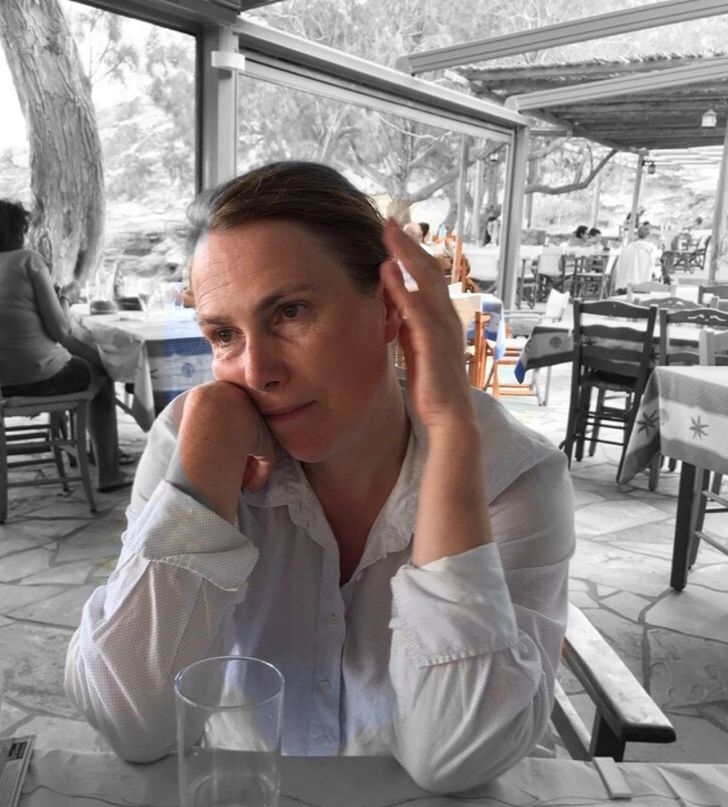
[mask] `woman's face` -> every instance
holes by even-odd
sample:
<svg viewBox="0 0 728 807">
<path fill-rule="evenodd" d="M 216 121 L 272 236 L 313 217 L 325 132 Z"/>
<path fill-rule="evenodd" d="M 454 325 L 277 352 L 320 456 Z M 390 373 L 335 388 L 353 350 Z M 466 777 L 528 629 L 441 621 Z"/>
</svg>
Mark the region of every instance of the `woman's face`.
<svg viewBox="0 0 728 807">
<path fill-rule="evenodd" d="M 202 331 L 212 345 L 214 376 L 245 389 L 284 449 L 303 462 L 319 462 L 331 458 L 368 439 L 380 426 L 377 417 L 384 409 L 389 377 L 387 344 L 398 333 L 399 317 L 380 290 L 371 296 L 362 294 L 352 283 L 339 259 L 326 250 L 306 227 L 292 222 L 262 222 L 210 233 L 198 244 L 193 261 L 192 278 L 198 318 Z"/>
</svg>

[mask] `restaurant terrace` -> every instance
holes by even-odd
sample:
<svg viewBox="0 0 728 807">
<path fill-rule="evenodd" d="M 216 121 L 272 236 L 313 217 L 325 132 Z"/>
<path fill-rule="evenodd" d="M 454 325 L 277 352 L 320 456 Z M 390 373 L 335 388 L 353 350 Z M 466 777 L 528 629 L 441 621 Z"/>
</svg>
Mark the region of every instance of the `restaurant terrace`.
<svg viewBox="0 0 728 807">
<path fill-rule="evenodd" d="M 469 795 L 436 796 L 417 785 L 393 757 L 283 757 L 280 807 L 303 803 L 328 807 L 468 802 L 485 807 L 562 803 L 596 805 L 624 797 L 646 807 L 728 803 L 728 508 L 722 476 L 728 472 L 728 123 L 728 55 L 691 52 L 518 64 L 511 57 L 614 36 L 728 14 L 718 0 L 663 0 L 448 46 L 400 54 L 392 68 L 264 24 L 250 13 L 282 0 L 76 0 L 83 5 L 189 35 L 195 42 L 194 185 L 200 191 L 236 176 L 240 163 L 239 83 L 246 79 L 447 133 L 458 159 L 447 168 L 456 216 L 445 226 L 417 238 L 445 276 L 463 334 L 462 367 L 472 389 L 497 399 L 513 421 L 533 429 L 566 454 L 573 486 L 576 548 L 569 567 L 569 621 L 558 671 L 546 758 L 529 756 Z M 4 762 L 31 759 L 13 807 L 70 807 L 109 804 L 168 807 L 179 804 L 176 754 L 147 765 L 124 762 L 72 705 L 63 688 L 66 649 L 92 594 L 110 579 L 119 558 L 131 489 L 94 489 L 86 437 L 89 400 L 3 395 L 0 390 L 0 807 Z M 135 472 L 155 419 L 175 396 L 212 379 L 211 347 L 198 328 L 185 259 L 168 260 L 166 276 L 135 274 L 133 265 L 148 258 L 130 251 L 100 258 L 86 292 L 68 306 L 68 315 L 94 346 L 114 386 L 120 449 Z M 627 215 L 615 230 L 577 238 L 529 226 L 530 147 L 534 138 L 588 141 L 596 155 L 588 188 L 615 155 L 630 168 Z M 646 178 L 656 164 L 707 169 L 716 190 L 711 220 L 688 226 L 646 226 L 641 220 Z M 395 343 L 391 352 L 401 378 L 407 382 L 406 346 Z M 315 682 L 315 697 L 328 698 L 341 684 L 324 678 Z M 328 631 L 340 630 L 335 614 L 321 613 Z M 599 189 L 595 190 L 590 221 L 599 224 Z M 47 464 L 14 466 L 15 459 L 36 461 L 43 450 Z M 351 607 L 348 579 L 340 597 Z"/>
</svg>

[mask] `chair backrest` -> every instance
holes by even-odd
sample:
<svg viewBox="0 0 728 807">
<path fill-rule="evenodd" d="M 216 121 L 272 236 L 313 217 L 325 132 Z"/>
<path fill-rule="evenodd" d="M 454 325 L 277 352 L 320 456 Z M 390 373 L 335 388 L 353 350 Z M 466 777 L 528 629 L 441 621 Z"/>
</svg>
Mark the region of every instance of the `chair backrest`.
<svg viewBox="0 0 728 807">
<path fill-rule="evenodd" d="M 670 291 L 669 287 L 659 281 L 646 281 L 644 282 L 627 284 L 627 297 L 629 301 L 631 299 L 631 295 L 640 293 L 659 292 L 661 291 L 666 292 Z"/>
<path fill-rule="evenodd" d="M 692 284 L 672 284 L 670 287 L 671 294 L 678 297 L 695 302 L 700 303 L 700 287 Z"/>
<path fill-rule="evenodd" d="M 588 301 L 574 300 L 574 353 L 575 371 L 581 376 L 585 369 L 634 379 L 635 392 L 642 393 L 648 374 L 652 370 L 654 350 L 653 337 L 657 314 L 655 306 L 647 308 L 613 300 Z"/>
<path fill-rule="evenodd" d="M 451 301 L 460 319 L 465 339 L 469 327 L 473 320 L 476 312 L 481 310 L 482 304 L 482 295 L 477 293 L 473 294 L 462 293 L 455 290 L 461 285 L 452 283 L 450 288 L 456 287 L 450 293 Z"/>
<path fill-rule="evenodd" d="M 563 249 L 557 246 L 544 247 L 539 257 L 538 271 L 540 275 L 556 276 L 560 275 L 562 269 Z"/>
<path fill-rule="evenodd" d="M 640 305 L 646 307 L 653 305 L 660 309 L 665 308 L 671 310 L 677 310 L 694 309 L 702 307 L 698 303 L 678 297 L 672 296 L 668 294 L 667 296 L 660 296 L 645 298 L 641 298 L 636 302 Z"/>
<path fill-rule="evenodd" d="M 709 328 L 705 328 L 699 332 L 699 343 L 698 347 L 699 361 L 700 365 L 728 365 L 728 330 L 722 331 L 717 331 Z"/>
<path fill-rule="evenodd" d="M 569 301 L 569 293 L 562 293 L 555 289 L 551 289 L 548 296 L 544 313 L 542 319 L 554 322 L 562 319 Z"/>
<path fill-rule="evenodd" d="M 500 256 L 500 248 L 478 247 L 467 244 L 463 246 L 463 253 L 467 258 L 470 265 L 470 276 L 475 280 L 490 282 L 495 281 L 498 276 L 498 272 Z"/>
<path fill-rule="evenodd" d="M 699 330 L 707 328 L 728 329 L 728 312 L 723 312 L 715 309 L 698 307 L 689 309 L 676 310 L 660 309 L 660 321 L 659 350 L 658 358 L 661 365 L 692 365 L 700 363 L 700 358 L 698 346 Z M 678 326 L 677 332 L 673 329 Z"/>
</svg>

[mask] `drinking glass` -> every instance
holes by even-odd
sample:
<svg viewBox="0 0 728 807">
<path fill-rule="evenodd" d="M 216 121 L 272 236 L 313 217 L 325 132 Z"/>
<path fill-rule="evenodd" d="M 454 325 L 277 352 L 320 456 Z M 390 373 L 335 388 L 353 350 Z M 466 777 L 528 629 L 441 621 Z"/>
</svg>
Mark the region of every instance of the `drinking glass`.
<svg viewBox="0 0 728 807">
<path fill-rule="evenodd" d="M 186 667 L 175 677 L 175 693 L 177 724 L 179 786 L 182 807 L 277 807 L 280 789 L 280 731 L 284 685 L 283 676 L 274 665 L 258 659 L 239 656 L 225 656 L 200 660 Z"/>
</svg>

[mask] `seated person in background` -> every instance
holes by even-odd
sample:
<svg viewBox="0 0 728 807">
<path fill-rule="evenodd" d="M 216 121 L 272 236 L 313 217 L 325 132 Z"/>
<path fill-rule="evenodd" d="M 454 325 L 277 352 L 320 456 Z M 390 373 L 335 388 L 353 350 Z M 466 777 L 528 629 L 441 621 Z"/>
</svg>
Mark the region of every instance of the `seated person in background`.
<svg viewBox="0 0 728 807">
<path fill-rule="evenodd" d="M 100 359 L 92 350 L 71 335 L 71 322 L 67 311 L 75 288 L 72 283 L 60 290 L 60 297 L 56 295 L 49 270 L 38 253 L 23 248 L 30 215 L 20 203 L 2 199 L 0 203 L 0 383 L 5 396 L 48 396 L 85 390 L 93 386 L 98 390 L 90 404 L 90 430 L 98 472 L 98 490 L 106 492 L 130 485 L 132 480 L 121 472 L 113 384 L 101 367 Z"/>
<path fill-rule="evenodd" d="M 601 236 L 602 234 L 600 228 L 592 227 L 588 232 L 587 236 L 587 240 L 589 244 L 594 245 L 598 247 L 603 247 Z"/>
<path fill-rule="evenodd" d="M 614 270 L 614 289 L 616 293 L 624 293 L 628 285 L 648 281 L 652 279 L 658 252 L 657 246 L 649 240 L 650 232 L 649 223 L 645 222 L 638 227 L 636 239 L 623 247 L 618 257 Z"/>
<path fill-rule="evenodd" d="M 157 418 L 138 470 L 117 569 L 90 597 L 68 650 L 65 688 L 71 699 L 123 758 L 147 762 L 176 750 L 173 677 L 185 665 L 211 655 L 248 654 L 276 664 L 286 679 L 281 750 L 292 755 L 393 755 L 422 787 L 443 791 L 471 788 L 507 770 L 538 743 L 548 724 L 567 611 L 568 561 L 574 546 L 572 493 L 565 457 L 545 438 L 519 423 L 491 396 L 469 388 L 463 364 L 462 330 L 439 265 L 392 221 L 383 222 L 374 204 L 335 170 L 316 163 L 284 162 L 263 166 L 200 196 L 191 211 L 195 244 L 191 276 L 199 323 L 212 348 L 215 380 L 182 394 Z M 396 373 L 390 347 L 398 336 L 409 368 L 406 383 Z M 418 281 L 419 292 L 406 291 L 398 263 Z"/>
<path fill-rule="evenodd" d="M 590 246 L 590 242 L 588 234 L 589 228 L 585 225 L 579 225 L 574 232 L 568 241 L 567 246 L 572 247 L 585 247 Z"/>
</svg>

